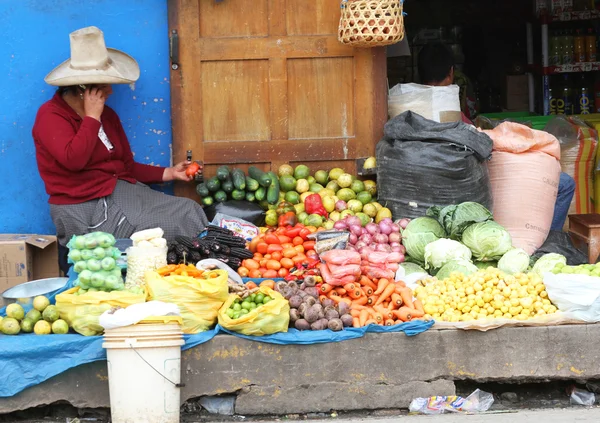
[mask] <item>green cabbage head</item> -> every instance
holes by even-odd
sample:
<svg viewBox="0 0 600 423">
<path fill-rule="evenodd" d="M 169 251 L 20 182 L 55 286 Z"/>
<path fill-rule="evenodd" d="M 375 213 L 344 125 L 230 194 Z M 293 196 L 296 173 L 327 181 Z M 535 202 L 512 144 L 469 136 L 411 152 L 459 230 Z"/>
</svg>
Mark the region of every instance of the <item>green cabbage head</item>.
<svg viewBox="0 0 600 423">
<path fill-rule="evenodd" d="M 498 263 L 498 269 L 506 273 L 510 274 L 525 273 L 529 266 L 530 257 L 524 250 L 519 248 L 514 249 L 510 250 L 505 254 L 501 258 Z"/>
<path fill-rule="evenodd" d="M 430 243 L 446 236 L 444 229 L 435 219 L 427 217 L 419 217 L 411 221 L 403 232 L 402 235 L 402 242 L 406 249 L 409 256 L 418 262 L 422 264 L 425 260 L 425 247 Z"/>
<path fill-rule="evenodd" d="M 428 244 L 425 248 L 425 269 L 441 269 L 445 264 L 458 259 L 462 259 L 470 262 L 472 254 L 469 248 L 457 241 L 443 238 Z"/>
<path fill-rule="evenodd" d="M 445 264 L 438 272 L 435 276 L 440 280 L 448 278 L 454 272 L 461 273 L 465 275 L 469 275 L 478 271 L 479 269 L 474 264 L 469 261 L 462 259 L 456 259 Z"/>
<path fill-rule="evenodd" d="M 470 226 L 464 231 L 462 238 L 462 242 L 473 252 L 473 256 L 479 261 L 489 261 L 498 260 L 507 252 L 512 249 L 512 240 L 510 235 L 504 228 L 494 221 L 487 221 L 485 222 L 477 223 Z"/>
<path fill-rule="evenodd" d="M 544 255 L 537 261 L 533 267 L 532 271 L 537 274 L 541 277 L 543 277 L 544 273 L 551 272 L 557 264 L 567 265 L 567 258 L 559 254 L 553 253 L 549 253 Z"/>
</svg>

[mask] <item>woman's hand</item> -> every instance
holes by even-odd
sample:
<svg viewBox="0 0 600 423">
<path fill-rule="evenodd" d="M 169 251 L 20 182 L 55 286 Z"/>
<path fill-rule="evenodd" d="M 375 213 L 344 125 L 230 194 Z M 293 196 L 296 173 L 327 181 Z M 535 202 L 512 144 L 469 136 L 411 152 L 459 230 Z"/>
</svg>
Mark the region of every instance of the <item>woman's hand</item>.
<svg viewBox="0 0 600 423">
<path fill-rule="evenodd" d="M 167 182 L 177 180 L 184 181 L 188 182 L 193 180 L 194 176 L 187 175 L 186 171 L 188 167 L 191 163 L 190 161 L 185 161 L 179 163 L 172 167 L 166 168 L 163 175 L 163 181 Z"/>
<path fill-rule="evenodd" d="M 106 97 L 103 90 L 93 87 L 92 88 L 86 89 L 83 94 L 84 111 L 86 116 L 88 116 L 100 121 L 101 116 L 105 105 Z"/>
</svg>

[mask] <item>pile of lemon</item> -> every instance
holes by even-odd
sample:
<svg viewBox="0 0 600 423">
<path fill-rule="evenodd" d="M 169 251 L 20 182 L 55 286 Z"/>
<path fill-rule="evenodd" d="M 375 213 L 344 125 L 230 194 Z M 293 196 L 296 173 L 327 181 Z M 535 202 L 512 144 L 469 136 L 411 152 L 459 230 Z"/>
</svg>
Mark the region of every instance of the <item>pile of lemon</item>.
<svg viewBox="0 0 600 423">
<path fill-rule="evenodd" d="M 452 273 L 449 278 L 442 280 L 435 278 L 424 279 L 420 282 L 421 286 L 415 288 L 415 295 L 423 304 L 426 317 L 436 320 L 450 322 L 463 322 L 477 320 L 489 320 L 498 318 L 518 320 L 527 320 L 538 316 L 556 313 L 558 309 L 550 302 L 542 280 L 538 275 L 532 273 L 510 275 L 491 267 L 469 275 L 458 273 Z"/>
</svg>

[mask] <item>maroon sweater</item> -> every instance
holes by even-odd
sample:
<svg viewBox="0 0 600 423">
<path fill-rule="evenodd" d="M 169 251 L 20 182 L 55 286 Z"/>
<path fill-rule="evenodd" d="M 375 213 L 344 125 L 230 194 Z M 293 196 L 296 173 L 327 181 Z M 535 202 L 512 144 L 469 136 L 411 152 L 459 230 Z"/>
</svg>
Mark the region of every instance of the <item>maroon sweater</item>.
<svg viewBox="0 0 600 423">
<path fill-rule="evenodd" d="M 110 195 L 114 190 L 117 180 L 121 179 L 131 183 L 138 181 L 149 184 L 162 182 L 164 168 L 136 163 L 133 158 L 129 143 L 118 116 L 111 108 L 105 106 L 101 118 L 105 133 L 114 147 L 110 152 L 98 136 L 101 123 L 90 117 L 81 118 L 64 100 L 57 92 L 53 98 L 41 106 L 37 114 L 32 132 L 36 149 L 36 155 L 39 172 L 45 184 L 50 204 L 77 204 Z"/>
</svg>

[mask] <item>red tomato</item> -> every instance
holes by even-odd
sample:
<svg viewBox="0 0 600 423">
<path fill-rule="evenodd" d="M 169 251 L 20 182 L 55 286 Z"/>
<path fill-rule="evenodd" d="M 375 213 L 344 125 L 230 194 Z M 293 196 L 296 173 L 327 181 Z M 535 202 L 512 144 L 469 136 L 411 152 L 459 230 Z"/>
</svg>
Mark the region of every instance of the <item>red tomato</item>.
<svg viewBox="0 0 600 423">
<path fill-rule="evenodd" d="M 283 278 L 289 274 L 289 273 L 288 269 L 284 268 L 282 268 L 278 270 L 278 276 Z"/>
<path fill-rule="evenodd" d="M 281 243 L 279 237 L 276 235 L 272 233 L 270 233 L 265 236 L 265 241 L 266 243 L 271 245 L 274 244 L 279 244 Z"/>
<path fill-rule="evenodd" d="M 263 275 L 264 278 L 277 278 L 278 276 L 277 271 L 273 270 L 267 270 Z"/>
<path fill-rule="evenodd" d="M 267 249 L 267 253 L 271 254 L 274 252 L 280 252 L 284 249 L 283 248 L 281 245 L 277 244 L 270 244 Z"/>
<path fill-rule="evenodd" d="M 314 249 L 315 245 L 315 241 L 314 240 L 310 240 L 303 243 L 303 246 L 305 250 L 306 251 Z"/>
<path fill-rule="evenodd" d="M 266 254 L 268 250 L 269 245 L 265 242 L 260 242 L 256 247 L 256 251 L 261 254 Z"/>
</svg>

